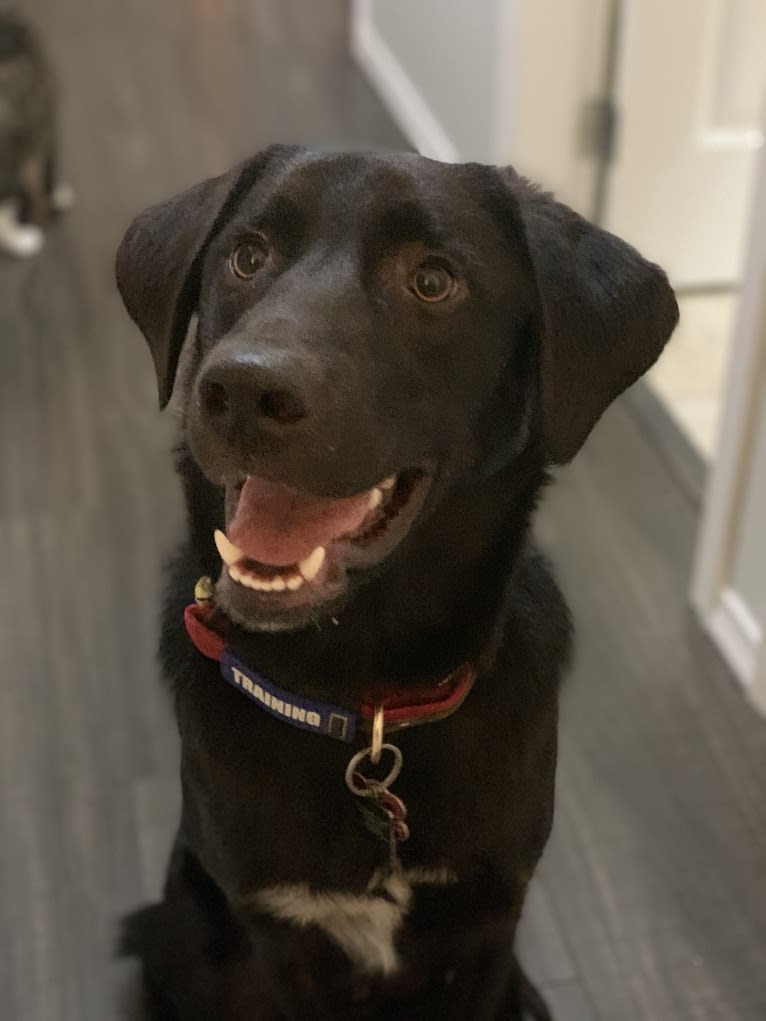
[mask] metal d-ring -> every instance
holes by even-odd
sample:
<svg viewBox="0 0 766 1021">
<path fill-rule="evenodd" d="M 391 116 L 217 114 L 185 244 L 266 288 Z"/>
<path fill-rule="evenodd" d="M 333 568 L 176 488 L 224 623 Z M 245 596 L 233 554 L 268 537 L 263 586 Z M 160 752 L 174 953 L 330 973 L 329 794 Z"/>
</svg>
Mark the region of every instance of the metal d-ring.
<svg viewBox="0 0 766 1021">
<path fill-rule="evenodd" d="M 357 796 L 364 797 L 372 796 L 374 792 L 373 788 L 365 786 L 360 788 L 354 781 L 354 777 L 361 762 L 369 756 L 372 762 L 372 745 L 356 753 L 349 762 L 345 774 L 345 781 L 350 791 Z M 398 777 L 402 767 L 403 757 L 399 748 L 391 744 L 383 743 L 380 747 L 380 752 L 389 751 L 393 755 L 394 761 L 390 771 L 384 779 L 374 782 L 378 788 L 388 789 Z"/>
<path fill-rule="evenodd" d="M 374 713 L 372 730 L 370 759 L 375 766 L 379 763 L 383 746 L 384 726 L 384 709 L 382 704 L 378 704 L 375 709 Z"/>
</svg>

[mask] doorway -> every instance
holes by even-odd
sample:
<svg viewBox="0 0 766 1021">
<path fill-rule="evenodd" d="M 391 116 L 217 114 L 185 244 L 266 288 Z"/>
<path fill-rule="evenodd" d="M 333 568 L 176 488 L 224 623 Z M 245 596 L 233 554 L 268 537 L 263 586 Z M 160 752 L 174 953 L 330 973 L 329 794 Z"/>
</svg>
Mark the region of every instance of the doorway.
<svg viewBox="0 0 766 1021">
<path fill-rule="evenodd" d="M 659 0 L 613 0 L 611 14 L 613 22 L 610 87 L 616 126 L 601 202 L 601 224 L 632 242 L 639 250 L 666 268 L 679 296 L 681 323 L 667 351 L 647 379 L 674 426 L 682 431 L 691 453 L 707 466 L 715 456 L 723 395 L 742 274 L 742 264 L 757 154 L 763 143 L 761 108 L 766 90 L 766 2 L 762 0 L 677 0 L 672 5 Z"/>
</svg>

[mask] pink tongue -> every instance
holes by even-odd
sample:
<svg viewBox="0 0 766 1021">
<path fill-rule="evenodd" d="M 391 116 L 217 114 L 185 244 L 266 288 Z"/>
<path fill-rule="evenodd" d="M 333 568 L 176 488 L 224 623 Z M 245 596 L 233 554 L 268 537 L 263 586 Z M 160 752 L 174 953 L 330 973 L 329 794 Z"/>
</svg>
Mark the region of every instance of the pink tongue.
<svg viewBox="0 0 766 1021">
<path fill-rule="evenodd" d="M 358 529 L 367 514 L 369 506 L 369 492 L 342 499 L 321 498 L 294 490 L 287 486 L 251 476 L 245 481 L 234 516 L 227 530 L 227 535 L 248 557 L 261 563 L 276 566 L 286 566 L 303 561 L 317 546 L 325 546 L 333 540 Z"/>
</svg>

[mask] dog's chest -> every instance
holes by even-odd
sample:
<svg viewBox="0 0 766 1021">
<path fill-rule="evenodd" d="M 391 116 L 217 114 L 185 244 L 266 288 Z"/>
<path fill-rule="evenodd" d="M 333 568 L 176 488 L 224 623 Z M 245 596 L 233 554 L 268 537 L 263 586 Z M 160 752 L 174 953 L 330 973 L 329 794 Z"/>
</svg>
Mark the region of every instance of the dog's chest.
<svg viewBox="0 0 766 1021">
<path fill-rule="evenodd" d="M 339 891 L 314 891 L 307 883 L 283 884 L 267 887 L 259 891 L 252 899 L 252 905 L 275 918 L 300 928 L 316 926 L 335 944 L 343 950 L 355 966 L 364 974 L 390 976 L 396 973 L 400 964 L 396 943 L 420 886 L 445 887 L 457 883 L 457 875 L 448 868 L 429 869 L 411 868 L 391 875 L 375 872 L 366 891 L 360 895 Z"/>
<path fill-rule="evenodd" d="M 469 707 L 436 727 L 396 735 L 403 754 L 403 771 L 390 788 L 406 802 L 413 836 L 404 847 L 407 866 L 396 875 L 380 871 L 388 850 L 366 828 L 357 802 L 343 778 L 354 749 L 332 739 L 303 734 L 264 714 L 213 677 L 202 693 L 180 690 L 177 703 L 184 747 L 185 835 L 232 904 L 265 914 L 299 930 L 320 929 L 364 975 L 393 976 L 399 968 L 399 950 L 407 938 L 407 920 L 419 918 L 421 905 L 435 897 L 445 905 L 458 895 L 478 846 L 489 860 L 500 861 L 511 824 L 503 811 L 478 811 L 475 776 L 503 776 L 503 789 L 515 786 L 505 774 L 514 772 L 515 757 L 486 752 L 485 744 L 469 740 L 462 730 L 472 724 Z M 460 748 L 459 757 L 444 750 Z"/>
</svg>

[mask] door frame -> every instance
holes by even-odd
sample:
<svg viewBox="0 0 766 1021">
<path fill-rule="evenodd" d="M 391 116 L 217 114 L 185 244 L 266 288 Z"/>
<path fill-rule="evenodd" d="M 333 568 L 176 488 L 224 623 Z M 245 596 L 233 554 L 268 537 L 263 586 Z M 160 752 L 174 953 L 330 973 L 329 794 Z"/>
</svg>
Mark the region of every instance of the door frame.
<svg viewBox="0 0 766 1021">
<path fill-rule="evenodd" d="M 510 163 L 592 220 L 597 216 L 597 198 L 604 172 L 601 152 L 591 142 L 593 105 L 608 98 L 614 10 L 621 0 L 571 0 L 563 6 L 559 0 L 502 0 L 497 4 L 492 94 L 487 97 L 486 109 L 476 113 L 489 119 L 489 138 L 486 152 L 464 152 L 446 120 L 440 118 L 408 68 L 378 28 L 375 18 L 375 6 L 387 0 L 350 0 L 349 41 L 351 53 L 406 138 L 422 154 L 444 162 L 460 162 L 471 159 L 500 164 Z M 429 48 L 440 45 L 436 34 L 423 42 L 423 61 L 428 59 Z M 540 52 L 551 54 L 551 59 L 539 60 Z"/>
<path fill-rule="evenodd" d="M 751 209 L 743 282 L 736 319 L 716 452 L 708 480 L 690 588 L 690 600 L 699 618 L 756 707 L 766 715 L 766 622 L 757 619 L 733 584 L 731 577 L 763 400 L 766 377 L 766 199 L 766 153 L 764 149 L 759 160 Z"/>
</svg>

